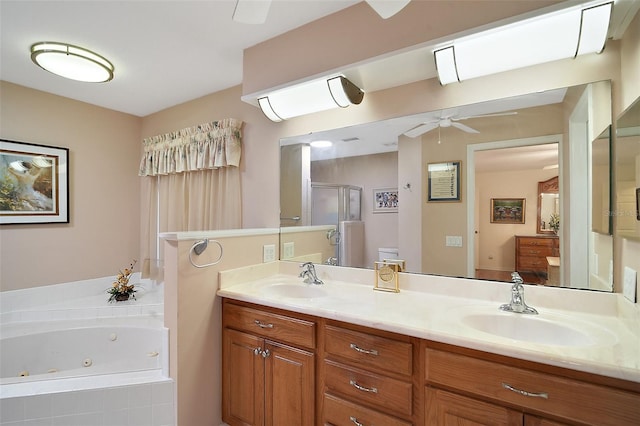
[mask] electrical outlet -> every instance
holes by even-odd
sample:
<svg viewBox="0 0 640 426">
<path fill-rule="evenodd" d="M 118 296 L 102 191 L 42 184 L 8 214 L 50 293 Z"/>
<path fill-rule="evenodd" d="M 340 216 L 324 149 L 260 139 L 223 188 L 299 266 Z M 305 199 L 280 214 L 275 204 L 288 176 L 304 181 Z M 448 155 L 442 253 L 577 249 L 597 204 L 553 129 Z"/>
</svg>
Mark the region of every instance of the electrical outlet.
<svg viewBox="0 0 640 426">
<path fill-rule="evenodd" d="M 294 242 L 287 242 L 283 244 L 283 259 L 290 259 L 294 257 Z"/>
<path fill-rule="evenodd" d="M 275 248 L 275 244 L 271 244 L 267 245 L 263 245 L 263 262 L 272 262 L 276 260 Z"/>
</svg>

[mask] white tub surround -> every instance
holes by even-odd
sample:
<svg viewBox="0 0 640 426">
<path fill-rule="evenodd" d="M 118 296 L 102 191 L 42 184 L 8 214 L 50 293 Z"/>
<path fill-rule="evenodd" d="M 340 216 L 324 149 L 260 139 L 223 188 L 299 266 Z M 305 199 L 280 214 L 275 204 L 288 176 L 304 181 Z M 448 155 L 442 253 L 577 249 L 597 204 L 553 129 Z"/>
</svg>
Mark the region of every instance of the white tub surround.
<svg viewBox="0 0 640 426">
<path fill-rule="evenodd" d="M 275 284 L 281 283 L 305 285 L 299 277 L 299 264 L 291 262 L 275 262 L 221 272 L 219 296 L 365 326 L 425 339 L 604 376 L 640 383 L 640 305 L 631 303 L 618 294 L 602 293 L 541 286 L 525 286 L 525 300 L 528 305 L 538 310 L 535 320 L 549 325 L 551 337 L 555 326 L 570 326 L 582 340 L 576 342 L 547 340 L 543 333 L 540 343 L 517 340 L 477 330 L 478 320 L 474 325 L 469 321 L 485 317 L 523 315 L 499 311 L 499 306 L 510 301 L 511 284 L 507 283 L 400 273 L 400 293 L 373 292 L 374 270 L 369 270 L 317 265 L 316 270 L 320 279 L 325 282 L 309 297 L 292 297 L 273 290 Z"/>
</svg>

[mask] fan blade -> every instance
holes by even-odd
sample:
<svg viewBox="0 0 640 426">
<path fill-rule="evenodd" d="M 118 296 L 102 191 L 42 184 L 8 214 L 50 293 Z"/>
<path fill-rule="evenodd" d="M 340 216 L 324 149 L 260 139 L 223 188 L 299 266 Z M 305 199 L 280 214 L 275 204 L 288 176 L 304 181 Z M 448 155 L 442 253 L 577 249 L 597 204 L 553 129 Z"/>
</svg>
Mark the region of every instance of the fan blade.
<svg viewBox="0 0 640 426">
<path fill-rule="evenodd" d="M 489 114 L 477 115 L 454 118 L 450 118 L 454 121 L 456 121 L 474 118 L 495 117 L 502 116 L 517 115 L 517 111 L 510 111 L 512 112 L 497 113 Z"/>
<path fill-rule="evenodd" d="M 411 0 L 365 0 L 369 5 L 373 9 L 384 19 L 386 19 L 396 14 L 408 4 Z"/>
<path fill-rule="evenodd" d="M 424 123 L 417 126 L 403 133 L 405 136 L 412 137 L 416 137 L 426 133 L 438 127 L 438 123 L 434 123 Z"/>
<path fill-rule="evenodd" d="M 237 0 L 235 9 L 232 18 L 235 22 L 247 24 L 261 24 L 265 23 L 269 11 L 271 0 Z"/>
<path fill-rule="evenodd" d="M 451 124 L 452 126 L 464 131 L 468 133 L 480 133 L 480 132 L 472 128 L 461 123 L 453 122 Z"/>
</svg>

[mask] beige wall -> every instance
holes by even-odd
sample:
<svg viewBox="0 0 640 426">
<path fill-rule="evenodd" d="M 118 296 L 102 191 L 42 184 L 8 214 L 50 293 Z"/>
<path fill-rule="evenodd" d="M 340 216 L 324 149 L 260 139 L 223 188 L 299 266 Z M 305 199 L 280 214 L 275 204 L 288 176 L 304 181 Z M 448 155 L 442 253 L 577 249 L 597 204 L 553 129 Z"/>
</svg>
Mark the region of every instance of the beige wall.
<svg viewBox="0 0 640 426">
<path fill-rule="evenodd" d="M 476 193 L 475 201 L 478 221 L 476 225 L 478 242 L 478 246 L 476 268 L 507 271 L 515 271 L 515 244 L 514 235 L 537 235 L 537 212 L 538 182 L 547 180 L 557 175 L 557 170 L 510 170 L 476 173 L 475 177 Z M 491 198 L 525 198 L 525 224 L 505 224 L 491 223 L 490 217 Z"/>
<path fill-rule="evenodd" d="M 69 148 L 69 174 L 70 224 L 3 225 L 0 229 L 0 287 L 2 291 L 115 275 L 137 257 L 139 252 L 139 187 L 137 173 L 140 156 L 140 118 L 4 82 L 0 82 L 0 134 L 3 139 Z"/>
</svg>

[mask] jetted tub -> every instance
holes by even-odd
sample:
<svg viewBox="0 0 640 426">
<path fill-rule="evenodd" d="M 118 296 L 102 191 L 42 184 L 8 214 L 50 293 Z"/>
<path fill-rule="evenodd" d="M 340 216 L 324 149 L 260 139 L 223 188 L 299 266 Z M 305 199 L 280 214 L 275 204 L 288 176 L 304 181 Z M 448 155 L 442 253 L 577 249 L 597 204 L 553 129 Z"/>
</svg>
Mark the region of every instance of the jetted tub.
<svg viewBox="0 0 640 426">
<path fill-rule="evenodd" d="M 175 426 L 175 383 L 169 376 L 169 333 L 163 324 L 163 286 L 136 279 L 141 284 L 136 300 L 108 304 L 105 291 L 112 283 L 111 277 L 0 293 L 0 425 L 63 424 L 95 424 L 119 426 L 133 426 L 144 424 Z"/>
<path fill-rule="evenodd" d="M 165 369 L 165 364 L 168 336 L 168 330 L 164 328 L 120 325 L 114 326 L 103 325 L 99 326 L 73 328 L 4 337 L 0 340 L 0 385 L 83 376 L 121 373 L 156 369 L 161 370 Z"/>
</svg>

